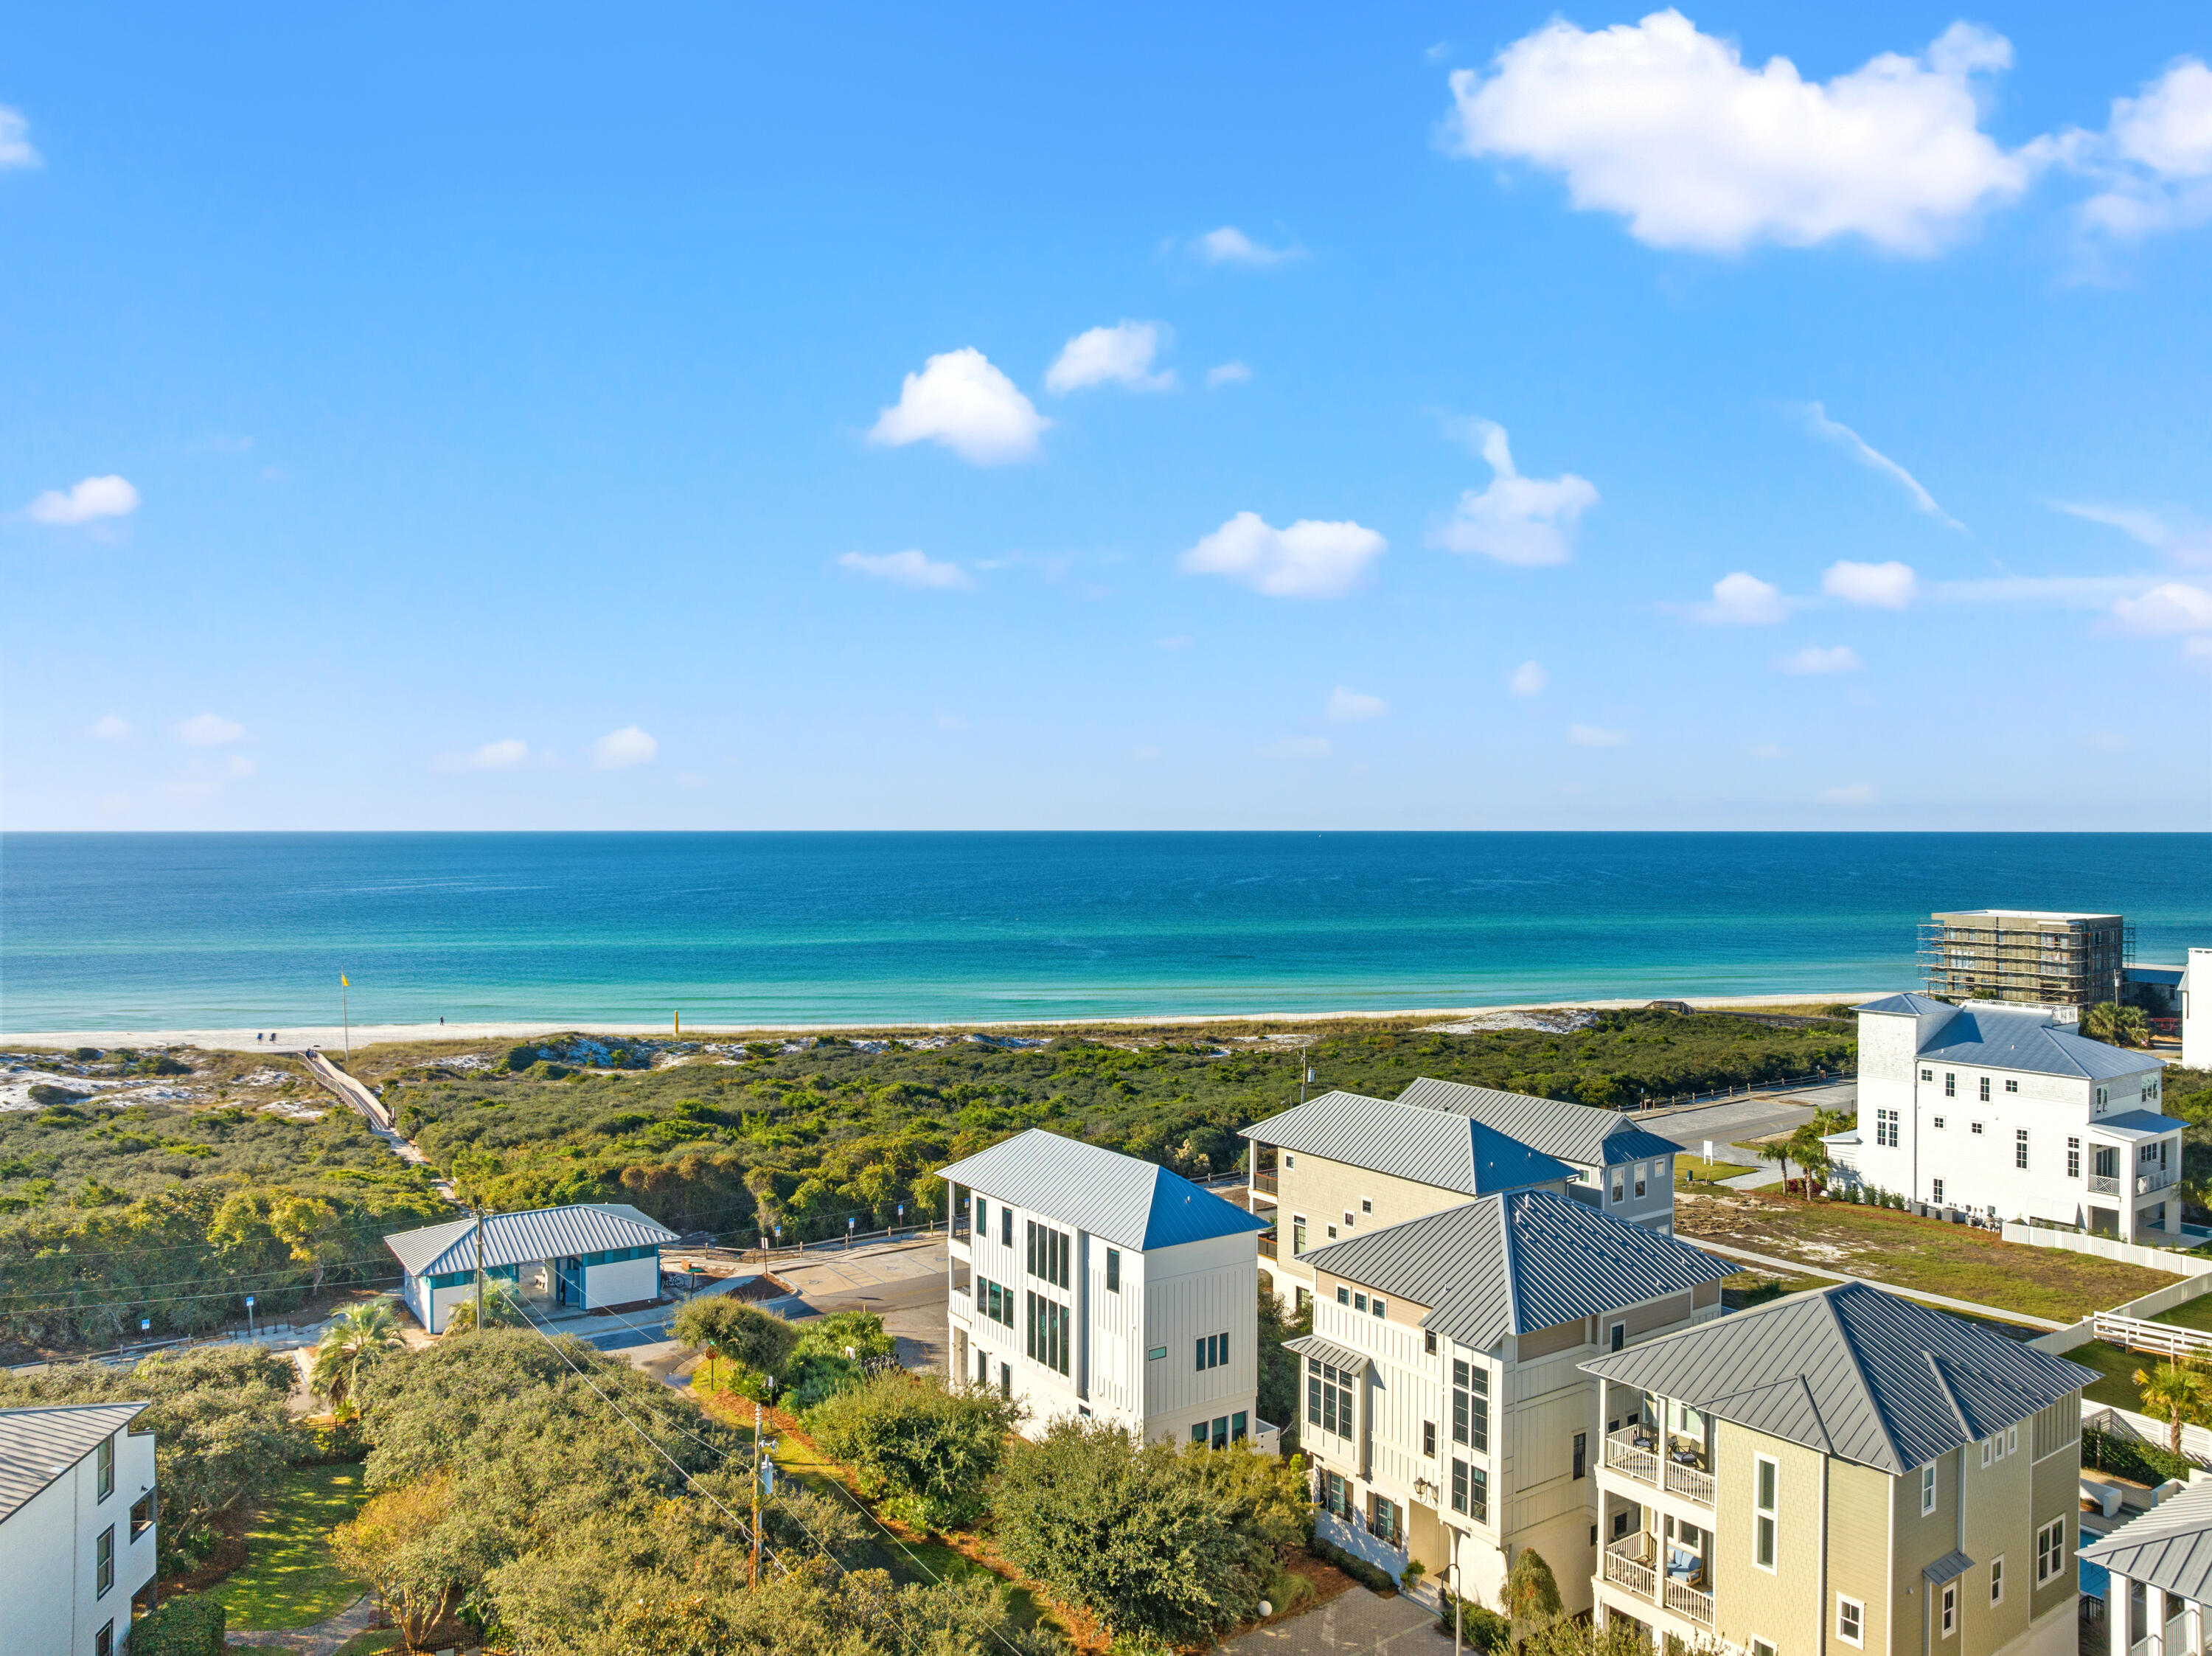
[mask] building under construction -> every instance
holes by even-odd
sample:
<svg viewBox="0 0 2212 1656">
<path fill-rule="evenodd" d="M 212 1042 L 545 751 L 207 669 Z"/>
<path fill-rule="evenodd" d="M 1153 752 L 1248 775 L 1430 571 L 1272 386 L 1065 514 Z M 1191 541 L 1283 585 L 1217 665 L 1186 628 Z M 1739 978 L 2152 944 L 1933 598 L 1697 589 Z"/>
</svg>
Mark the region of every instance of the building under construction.
<svg viewBox="0 0 2212 1656">
<path fill-rule="evenodd" d="M 2135 932 L 2121 915 L 1993 910 L 1938 913 L 1920 927 L 1919 957 L 1926 991 L 1954 1000 L 1979 1000 L 2078 1008 L 2120 999 L 2124 977 L 2135 953 Z"/>
</svg>

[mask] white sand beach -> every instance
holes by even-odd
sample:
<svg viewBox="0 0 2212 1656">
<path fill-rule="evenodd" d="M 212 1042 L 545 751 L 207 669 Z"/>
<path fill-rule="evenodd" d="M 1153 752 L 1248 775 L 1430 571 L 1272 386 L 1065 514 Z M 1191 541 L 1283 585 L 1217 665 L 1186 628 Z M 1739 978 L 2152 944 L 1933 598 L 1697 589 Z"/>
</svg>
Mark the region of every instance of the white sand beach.
<svg viewBox="0 0 2212 1656">
<path fill-rule="evenodd" d="M 236 1028 L 135 1029 L 72 1029 L 18 1033 L 0 1036 L 0 1047 L 44 1048 L 187 1046 L 210 1050 L 281 1051 L 428 1040 L 480 1041 L 521 1040 L 568 1033 L 608 1036 L 674 1038 L 673 1021 L 652 1024 L 577 1022 L 380 1024 L 323 1025 L 258 1031 Z M 1306 1012 L 1260 1010 L 1236 1014 L 932 1022 L 733 1024 L 684 1022 L 680 1035 L 690 1038 L 824 1034 L 867 1034 L 887 1030 L 1014 1030 L 1039 1028 L 1188 1027 L 1249 1022 L 1305 1026 L 1415 1019 L 1445 1021 L 1480 1020 L 1496 1015 L 1580 1010 L 1631 1010 L 1652 1004 L 1650 998 L 1471 1006 Z M 1701 1010 L 1808 1006 L 1869 1000 L 1891 991 L 1885 989 L 1699 998 L 1687 1003 Z M 274 1033 L 275 1043 L 256 1037 Z"/>
</svg>

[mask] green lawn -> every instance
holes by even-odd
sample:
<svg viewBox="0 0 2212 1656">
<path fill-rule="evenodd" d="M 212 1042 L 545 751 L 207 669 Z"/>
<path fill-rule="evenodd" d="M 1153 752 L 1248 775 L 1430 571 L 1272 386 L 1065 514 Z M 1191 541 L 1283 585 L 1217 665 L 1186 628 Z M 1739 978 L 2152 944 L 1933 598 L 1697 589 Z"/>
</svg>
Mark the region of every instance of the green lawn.
<svg viewBox="0 0 2212 1656">
<path fill-rule="evenodd" d="M 2150 1319 L 2212 1333 L 2212 1294 L 2208 1294 L 2156 1314 Z"/>
<path fill-rule="evenodd" d="M 1743 1163 L 1707 1160 L 1700 1156 L 1685 1154 L 1675 1157 L 1676 1184 L 1710 1183 L 1754 1171 L 1754 1166 Z"/>
<path fill-rule="evenodd" d="M 2084 1397 L 2092 1403 L 2141 1411 L 2139 1392 L 2130 1378 L 2137 1369 L 2155 1367 L 2160 1359 L 2152 1354 L 2134 1352 L 2101 1342 L 2092 1342 L 2064 1354 L 2068 1359 L 2099 1371 L 2103 1378 L 2085 1388 Z"/>
<path fill-rule="evenodd" d="M 382 1656 L 382 1653 L 397 1653 L 403 1649 L 400 1635 L 395 1630 L 369 1630 L 356 1635 L 339 1647 L 332 1656 Z M 234 1652 L 240 1647 L 232 1646 Z"/>
<path fill-rule="evenodd" d="M 210 1591 L 224 1603 L 231 1629 L 256 1631 L 301 1628 L 324 1620 L 352 1604 L 364 1588 L 342 1574 L 328 1548 L 329 1530 L 352 1517 L 362 1501 L 362 1466 L 349 1464 L 293 1468 L 276 1496 L 257 1517 L 247 1534 L 247 1558 L 242 1566 Z"/>
</svg>

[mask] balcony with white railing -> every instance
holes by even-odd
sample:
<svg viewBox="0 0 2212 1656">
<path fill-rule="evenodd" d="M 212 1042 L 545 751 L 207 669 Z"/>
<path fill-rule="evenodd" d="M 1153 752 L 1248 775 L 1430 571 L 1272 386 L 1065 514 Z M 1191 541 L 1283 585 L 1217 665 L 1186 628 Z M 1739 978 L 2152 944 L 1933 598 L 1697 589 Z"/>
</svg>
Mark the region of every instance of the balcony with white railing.
<svg viewBox="0 0 2212 1656">
<path fill-rule="evenodd" d="M 1703 1558 L 1692 1558 L 1690 1563 L 1662 1573 L 1657 1562 L 1652 1537 L 1638 1533 L 1608 1545 L 1601 1556 L 1602 1579 L 1641 1599 L 1705 1628 L 1712 1626 L 1714 1619 L 1713 1593 L 1704 1585 L 1706 1576 Z"/>
<path fill-rule="evenodd" d="M 2118 1176 L 2094 1174 L 2087 1175 L 2086 1183 L 2089 1194 L 2117 1197 L 2120 1192 L 2120 1181 Z"/>
<path fill-rule="evenodd" d="M 1632 1426 L 1607 1436 L 1605 1442 L 1605 1466 L 1645 1485 L 1662 1489 L 1708 1507 L 1715 1506 L 1715 1485 L 1707 1453 L 1700 1442 L 1671 1435 L 1662 1443 L 1660 1435 L 1648 1428 Z"/>
<path fill-rule="evenodd" d="M 2178 1172 L 2170 1167 L 2161 1167 L 2137 1175 L 2134 1182 L 2134 1192 L 2139 1196 L 2166 1188 L 2178 1181 Z"/>
</svg>

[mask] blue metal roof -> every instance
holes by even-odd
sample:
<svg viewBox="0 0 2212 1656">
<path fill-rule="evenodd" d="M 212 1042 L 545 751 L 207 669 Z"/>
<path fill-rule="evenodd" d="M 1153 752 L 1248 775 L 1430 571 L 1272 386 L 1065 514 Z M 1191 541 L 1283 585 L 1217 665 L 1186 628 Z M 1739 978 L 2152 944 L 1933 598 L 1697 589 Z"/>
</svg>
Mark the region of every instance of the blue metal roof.
<svg viewBox="0 0 2212 1656">
<path fill-rule="evenodd" d="M 1133 1250 L 1148 1250 L 1269 1228 L 1271 1223 L 1156 1164 L 1034 1127 L 939 1171 L 941 1178 Z"/>
<path fill-rule="evenodd" d="M 2112 1079 L 2160 1069 L 2159 1060 L 2147 1053 L 2132 1052 L 2083 1036 L 2070 1025 L 2055 1024 L 2042 1012 L 2000 1010 L 1977 1005 L 1961 1006 L 1919 1051 L 1921 1059 L 2080 1078 Z"/>
</svg>

